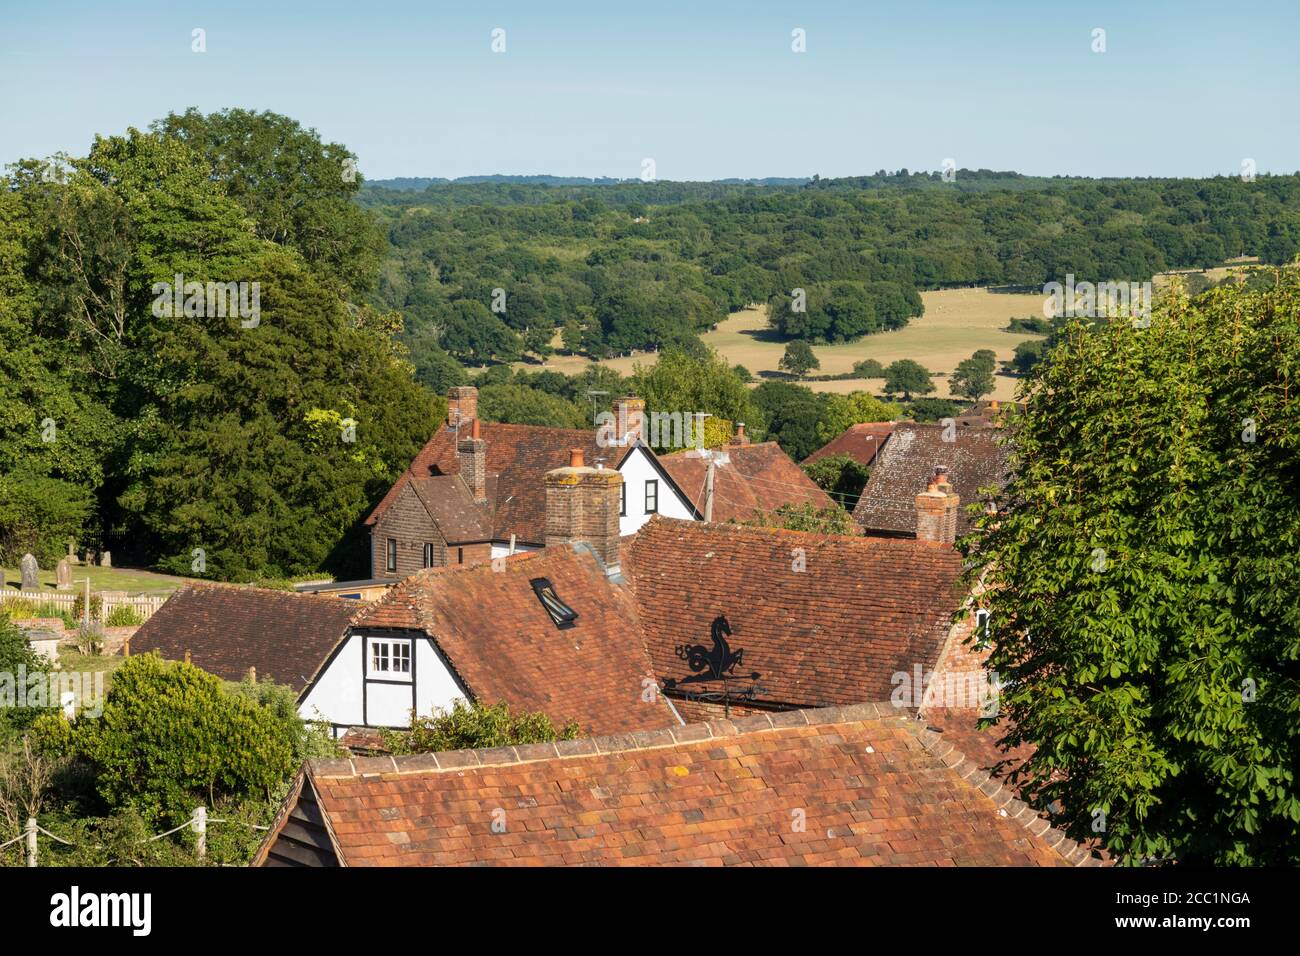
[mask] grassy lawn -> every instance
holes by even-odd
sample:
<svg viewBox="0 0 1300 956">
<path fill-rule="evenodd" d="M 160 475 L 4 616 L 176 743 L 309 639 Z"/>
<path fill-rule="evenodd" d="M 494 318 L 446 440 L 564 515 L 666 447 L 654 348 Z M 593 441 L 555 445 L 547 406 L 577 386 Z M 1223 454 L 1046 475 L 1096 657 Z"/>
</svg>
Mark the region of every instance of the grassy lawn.
<svg viewBox="0 0 1300 956">
<path fill-rule="evenodd" d="M 850 371 L 855 361 L 871 357 L 886 365 L 903 357 L 916 360 L 934 373 L 950 374 L 960 361 L 982 348 L 992 349 L 1000 360 L 1011 359 L 1017 344 L 1039 336 L 1004 331 L 1011 318 L 1042 314 L 1043 296 L 1034 294 L 1010 294 L 976 288 L 921 292 L 926 313 L 903 329 L 866 336 L 853 343 L 813 347 L 824 375 Z M 767 334 L 766 306 L 754 306 L 731 314 L 716 329 L 701 336 L 704 342 L 716 349 L 731 364 L 741 364 L 761 379 L 764 372 L 776 374 L 785 343 Z M 858 390 L 880 391 L 882 380 L 861 379 L 805 383 L 817 391 L 845 393 Z M 625 375 L 632 372 L 634 364 L 653 365 L 655 353 L 641 353 L 602 362 Z M 580 372 L 590 361 L 576 356 L 554 356 L 544 366 L 568 374 Z M 1018 379 L 997 375 L 993 398 L 1004 400 L 1013 398 Z M 937 378 L 935 397 L 950 396 L 945 380 Z"/>
<path fill-rule="evenodd" d="M 138 569 L 114 567 L 108 568 L 95 566 L 75 565 L 72 569 L 73 590 L 83 586 L 81 582 L 89 575 L 92 591 L 112 590 L 124 591 L 130 594 L 167 595 L 173 592 L 189 579 Z M 6 587 L 17 589 L 21 584 L 21 575 L 17 568 L 0 568 L 0 577 Z M 56 574 L 54 568 L 42 568 L 38 575 L 42 590 L 55 591 Z"/>
<path fill-rule="evenodd" d="M 59 662 L 64 672 L 90 673 L 103 671 L 106 675 L 110 675 L 127 659 L 122 656 L 84 655 L 74 648 L 61 645 L 59 649 Z"/>
</svg>

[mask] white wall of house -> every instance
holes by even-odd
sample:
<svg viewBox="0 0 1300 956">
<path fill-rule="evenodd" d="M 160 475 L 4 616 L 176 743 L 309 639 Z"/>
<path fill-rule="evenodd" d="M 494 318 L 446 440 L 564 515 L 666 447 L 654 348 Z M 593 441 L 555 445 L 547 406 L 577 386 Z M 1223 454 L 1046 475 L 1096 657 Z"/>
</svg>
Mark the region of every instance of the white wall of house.
<svg viewBox="0 0 1300 956">
<path fill-rule="evenodd" d="M 349 636 L 309 689 L 299 705 L 299 713 L 305 719 L 325 721 L 337 727 L 408 727 L 413 704 L 420 717 L 430 715 L 437 709 L 448 709 L 455 700 L 466 696 L 427 636 L 420 632 L 391 633 L 356 633 Z"/>
<path fill-rule="evenodd" d="M 633 449 L 619 469 L 624 479 L 626 499 L 626 514 L 620 517 L 620 535 L 633 534 L 653 515 L 645 511 L 646 485 L 648 481 L 658 480 L 658 513 L 670 518 L 691 519 L 695 517 L 689 504 L 674 491 L 672 485 L 656 470 L 646 449 L 639 447 Z"/>
</svg>

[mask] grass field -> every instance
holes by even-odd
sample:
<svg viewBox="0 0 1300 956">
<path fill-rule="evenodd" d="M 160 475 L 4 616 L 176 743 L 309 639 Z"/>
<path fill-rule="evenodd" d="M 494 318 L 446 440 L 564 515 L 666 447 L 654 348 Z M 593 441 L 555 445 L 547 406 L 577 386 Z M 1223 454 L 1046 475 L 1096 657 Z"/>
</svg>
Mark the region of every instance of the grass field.
<svg viewBox="0 0 1300 956">
<path fill-rule="evenodd" d="M 825 375 L 850 371 L 854 362 L 871 357 L 886 365 L 904 357 L 920 362 L 933 373 L 950 374 L 959 362 L 981 348 L 993 349 L 999 360 L 1010 359 L 1017 344 L 1035 336 L 1004 331 L 1011 317 L 1042 316 L 1042 295 L 1001 293 L 982 289 L 955 289 L 921 293 L 926 313 L 901 330 L 866 336 L 853 343 L 813 347 Z M 785 343 L 767 333 L 766 306 L 755 306 L 733 313 L 714 330 L 701 336 L 704 342 L 717 350 L 730 363 L 743 365 L 758 378 L 777 374 Z M 856 379 L 807 383 L 813 390 L 843 393 L 864 389 L 879 393 L 883 380 Z M 653 364 L 655 353 L 642 353 L 603 362 L 623 374 L 631 374 L 636 363 Z M 568 374 L 580 372 L 590 361 L 581 357 L 555 356 L 544 366 Z M 993 399 L 1012 399 L 1018 379 L 998 375 Z M 935 397 L 949 397 L 946 381 L 937 378 Z"/>
<path fill-rule="evenodd" d="M 165 595 L 173 592 L 189 579 L 152 572 L 139 569 L 77 565 L 72 568 L 72 579 L 75 590 L 88 575 L 93 591 L 109 590 L 126 592 L 130 594 Z M 0 569 L 0 578 L 6 587 L 17 589 L 22 581 L 18 568 Z M 37 575 L 43 590 L 55 590 L 56 577 L 55 570 L 42 568 Z"/>
</svg>

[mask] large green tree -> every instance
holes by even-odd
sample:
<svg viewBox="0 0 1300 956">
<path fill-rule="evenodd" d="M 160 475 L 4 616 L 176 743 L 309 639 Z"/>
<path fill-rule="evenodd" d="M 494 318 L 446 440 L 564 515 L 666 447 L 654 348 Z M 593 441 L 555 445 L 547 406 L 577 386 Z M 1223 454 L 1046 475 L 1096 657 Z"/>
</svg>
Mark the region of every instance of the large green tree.
<svg viewBox="0 0 1300 956">
<path fill-rule="evenodd" d="M 0 292 L 0 370 L 0 397 L 18 401 L 0 403 L 0 466 L 12 464 L 11 482 L 24 495 L 44 498 L 39 522 L 13 523 L 0 514 L 1 533 L 17 531 L 49 551 L 61 536 L 98 536 L 126 558 L 225 578 L 331 569 L 344 574 L 362 569 L 360 517 L 417 450 L 437 419 L 437 402 L 412 382 L 412 370 L 391 338 L 395 315 L 343 302 L 349 285 L 326 253 L 303 246 L 290 231 L 261 229 L 258 210 L 276 206 L 243 175 L 215 172 L 202 139 L 162 128 L 97 138 L 87 154 L 53 176 L 43 164 L 19 163 L 0 190 Z M 235 284 L 249 315 L 216 309 L 210 284 Z M 297 152 L 276 169 L 311 195 L 310 175 Z M 249 142 L 258 138 L 261 119 L 234 113 L 222 123 L 247 122 Z M 72 521 L 87 492 L 98 505 L 87 521 Z M 183 308 L 175 309 L 171 289 L 178 281 L 186 285 Z M 323 225 L 302 226 L 319 237 Z"/>
<path fill-rule="evenodd" d="M 1129 863 L 1160 860 L 1227 865 L 1300 864 L 1300 479 L 1300 281 L 1292 272 L 1270 288 L 1222 287 L 1191 302 L 1177 290 L 1156 307 L 1148 328 L 1122 318 L 1090 329 L 1082 321 L 1068 325 L 1032 380 L 1032 400 L 1015 433 L 1014 478 L 1005 491 L 1006 514 L 983 518 L 983 531 L 967 542 L 975 577 L 985 575 L 994 646 L 990 664 L 1002 678 L 1001 711 L 1006 744 L 1033 744 L 1016 775 L 1037 806 L 1058 808 L 1060 824 L 1075 838 L 1097 840 Z"/>
<path fill-rule="evenodd" d="M 224 186 L 223 191 L 243 207 L 259 237 L 296 250 L 324 278 L 349 295 L 367 291 L 374 285 L 383 239 L 374 218 L 356 206 L 354 199 L 363 182 L 355 154 L 339 143 L 323 143 L 315 130 L 303 128 L 297 121 L 279 114 L 231 108 L 205 115 L 192 108 L 181 114 L 173 113 L 153 124 L 153 130 L 181 139 L 202 156 L 211 177 Z"/>
</svg>

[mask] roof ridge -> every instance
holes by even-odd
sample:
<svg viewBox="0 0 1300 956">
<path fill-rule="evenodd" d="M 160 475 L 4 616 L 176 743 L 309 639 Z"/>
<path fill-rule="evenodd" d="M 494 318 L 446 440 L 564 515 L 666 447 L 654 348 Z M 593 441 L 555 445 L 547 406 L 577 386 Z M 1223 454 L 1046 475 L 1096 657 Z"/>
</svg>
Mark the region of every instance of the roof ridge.
<svg viewBox="0 0 1300 956">
<path fill-rule="evenodd" d="M 207 589 L 217 590 L 219 589 L 239 591 L 264 595 L 277 595 L 295 598 L 329 598 L 337 600 L 344 600 L 333 594 L 322 594 L 314 592 L 302 592 L 294 590 L 259 586 L 249 583 L 198 580 L 185 582 L 171 594 L 177 594 L 185 590 L 197 591 Z M 336 584 L 341 582 L 331 581 L 322 583 Z"/>
<path fill-rule="evenodd" d="M 915 721 L 909 721 L 906 728 L 919 742 L 923 748 L 950 769 L 977 788 L 994 802 L 1001 814 L 1011 821 L 1018 823 L 1036 837 L 1041 839 L 1060 856 L 1075 866 L 1102 866 L 1103 862 L 1094 856 L 1079 843 L 1054 827 L 1003 783 L 981 768 L 978 761 L 970 759 L 953 744 L 946 742 L 941 734 Z"/>
<path fill-rule="evenodd" d="M 308 761 L 308 767 L 313 775 L 324 778 L 342 778 L 439 772 L 476 767 L 506 766 L 553 759 L 666 748 L 711 739 L 723 739 L 799 726 L 817 726 L 873 720 L 899 720 L 908 716 L 907 711 L 885 702 L 761 713 L 733 719 L 714 720 L 651 730 L 546 743 L 434 752 L 410 755 Z"/>
<path fill-rule="evenodd" d="M 703 535 L 717 534 L 721 532 L 740 535 L 749 534 L 755 536 L 797 536 L 806 540 L 810 538 L 825 542 L 844 543 L 851 547 L 886 548 L 899 548 L 912 551 L 920 551 L 922 545 L 929 549 L 933 546 L 954 550 L 951 545 L 940 542 L 932 542 L 911 538 L 883 536 L 858 533 L 844 534 L 722 522 L 705 523 L 659 515 L 655 515 L 634 533 L 637 538 L 647 529 L 652 527 L 669 531 L 691 532 Z"/>
</svg>

